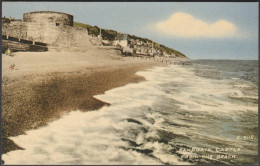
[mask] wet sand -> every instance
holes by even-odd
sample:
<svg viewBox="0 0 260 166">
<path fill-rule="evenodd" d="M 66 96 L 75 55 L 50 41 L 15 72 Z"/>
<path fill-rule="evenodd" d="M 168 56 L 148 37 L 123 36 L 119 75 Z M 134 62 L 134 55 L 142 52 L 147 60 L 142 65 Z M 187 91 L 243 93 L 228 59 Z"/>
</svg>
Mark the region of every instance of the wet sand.
<svg viewBox="0 0 260 166">
<path fill-rule="evenodd" d="M 2 153 L 6 153 L 13 150 L 20 149 L 17 145 L 8 138 L 9 137 L 25 134 L 25 131 L 43 126 L 52 121 L 73 110 L 90 111 L 97 110 L 106 104 L 92 97 L 94 95 L 101 94 L 110 89 L 130 83 L 137 82 L 144 80 L 142 77 L 135 75 L 136 71 L 148 69 L 155 65 L 161 65 L 160 63 L 147 60 L 138 60 L 131 58 L 122 58 L 117 50 L 104 50 L 95 48 L 86 51 L 68 52 L 21 52 L 15 53 L 14 57 L 10 57 L 3 54 L 2 57 Z M 16 64 L 13 70 L 8 69 L 11 64 Z"/>
</svg>

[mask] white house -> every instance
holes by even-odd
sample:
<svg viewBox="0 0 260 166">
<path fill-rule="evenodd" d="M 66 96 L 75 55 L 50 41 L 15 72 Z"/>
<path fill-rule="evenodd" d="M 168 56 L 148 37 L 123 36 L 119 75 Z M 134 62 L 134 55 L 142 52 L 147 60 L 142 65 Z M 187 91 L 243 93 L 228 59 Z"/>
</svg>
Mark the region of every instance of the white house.
<svg viewBox="0 0 260 166">
<path fill-rule="evenodd" d="M 116 45 L 114 46 L 119 45 L 124 48 L 127 47 L 128 43 L 128 39 L 127 41 L 128 35 L 127 34 L 123 34 L 121 35 L 114 40 L 113 45 Z"/>
</svg>

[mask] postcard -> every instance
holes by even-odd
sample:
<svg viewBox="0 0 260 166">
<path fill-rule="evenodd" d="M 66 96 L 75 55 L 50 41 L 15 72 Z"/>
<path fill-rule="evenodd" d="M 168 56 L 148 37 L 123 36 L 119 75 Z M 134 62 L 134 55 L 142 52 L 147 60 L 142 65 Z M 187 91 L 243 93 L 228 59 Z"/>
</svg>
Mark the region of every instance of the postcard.
<svg viewBox="0 0 260 166">
<path fill-rule="evenodd" d="M 2 148 L 1 163 L 7 165 L 138 165 L 253 165 L 258 164 L 258 48 L 259 2 L 88 2 L 20 2 L 2 2 L 2 121 L 1 128 Z"/>
</svg>

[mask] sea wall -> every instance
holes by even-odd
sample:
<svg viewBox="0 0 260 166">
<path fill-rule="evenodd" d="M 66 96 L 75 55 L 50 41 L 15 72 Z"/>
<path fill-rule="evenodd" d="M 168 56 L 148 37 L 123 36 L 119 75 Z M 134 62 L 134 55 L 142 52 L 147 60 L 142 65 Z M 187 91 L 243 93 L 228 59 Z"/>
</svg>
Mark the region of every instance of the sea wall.
<svg viewBox="0 0 260 166">
<path fill-rule="evenodd" d="M 7 36 L 3 35 L 2 38 L 2 53 L 4 53 L 8 48 L 12 50 L 13 52 L 20 51 L 26 51 L 41 52 L 48 51 L 48 49 L 47 44 L 43 43 L 35 42 L 28 40 L 21 39 L 13 37 L 8 37 L 7 39 Z"/>
</svg>

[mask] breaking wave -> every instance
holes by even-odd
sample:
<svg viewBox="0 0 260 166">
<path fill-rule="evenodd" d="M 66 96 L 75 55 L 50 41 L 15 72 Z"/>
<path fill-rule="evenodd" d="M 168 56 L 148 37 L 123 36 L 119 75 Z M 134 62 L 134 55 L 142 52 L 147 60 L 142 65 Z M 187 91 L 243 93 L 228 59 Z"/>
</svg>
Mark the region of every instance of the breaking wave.
<svg viewBox="0 0 260 166">
<path fill-rule="evenodd" d="M 239 84 L 238 79 L 211 79 L 198 76 L 193 66 L 186 67 L 173 65 L 166 67 L 156 67 L 146 71 L 136 73 L 146 78 L 145 82 L 129 84 L 125 86 L 106 91 L 105 94 L 94 96 L 98 99 L 111 104 L 96 111 L 86 112 L 76 110 L 69 113 L 58 120 L 38 129 L 27 131 L 25 135 L 9 138 L 26 150 L 16 150 L 3 155 L 6 164 L 121 164 L 186 164 L 211 163 L 226 164 L 257 163 L 257 140 L 245 141 L 237 138 L 237 136 L 252 135 L 257 135 L 257 116 L 258 107 L 255 101 L 258 97 L 245 95 L 242 90 L 251 87 L 243 83 Z M 243 149 L 238 153 L 234 152 L 230 153 L 239 157 L 235 159 L 201 158 L 182 158 L 186 154 L 201 155 L 205 153 L 215 155 L 227 153 L 213 151 L 207 152 L 186 152 L 181 149 L 190 149 L 195 148 L 209 148 L 213 149 L 226 147 Z M 214 68 L 210 64 L 210 70 Z"/>
</svg>

